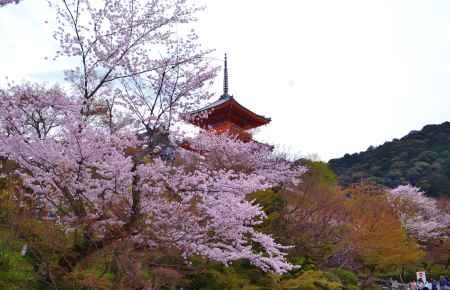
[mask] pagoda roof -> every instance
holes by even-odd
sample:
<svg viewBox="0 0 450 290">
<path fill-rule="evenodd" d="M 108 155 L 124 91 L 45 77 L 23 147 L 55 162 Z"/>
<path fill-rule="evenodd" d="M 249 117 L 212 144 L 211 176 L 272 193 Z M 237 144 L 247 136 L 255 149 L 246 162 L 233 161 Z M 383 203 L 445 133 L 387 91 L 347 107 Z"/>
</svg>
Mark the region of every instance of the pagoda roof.
<svg viewBox="0 0 450 290">
<path fill-rule="evenodd" d="M 188 114 L 189 118 L 186 119 L 191 123 L 202 128 L 208 129 L 218 123 L 229 122 L 233 123 L 245 130 L 252 129 L 269 123 L 271 119 L 255 113 L 238 103 L 234 97 L 230 95 L 222 95 L 218 100 Z"/>
<path fill-rule="evenodd" d="M 185 115 L 185 120 L 195 125 L 204 129 L 214 129 L 221 130 L 225 128 L 229 128 L 248 130 L 270 123 L 271 119 L 255 113 L 238 103 L 233 96 L 229 94 L 228 67 L 227 56 L 225 53 L 224 66 L 224 88 L 222 96 L 216 101 L 202 108 L 189 113 Z"/>
</svg>

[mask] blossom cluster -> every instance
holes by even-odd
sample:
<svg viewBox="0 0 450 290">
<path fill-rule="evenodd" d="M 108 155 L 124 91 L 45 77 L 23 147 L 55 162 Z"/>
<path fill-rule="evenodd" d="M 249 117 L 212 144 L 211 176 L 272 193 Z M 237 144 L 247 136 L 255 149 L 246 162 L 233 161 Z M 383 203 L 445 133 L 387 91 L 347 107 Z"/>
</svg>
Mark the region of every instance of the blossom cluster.
<svg viewBox="0 0 450 290">
<path fill-rule="evenodd" d="M 266 216 L 260 206 L 246 199 L 247 195 L 257 190 L 262 190 L 290 182 L 305 172 L 302 167 L 296 168 L 288 162 L 277 158 L 265 146 L 250 142 L 246 143 L 223 136 L 205 133 L 191 140 L 193 148 L 202 148 L 201 152 L 189 151 L 180 148 L 175 160 L 166 161 L 156 156 L 141 163 L 126 152 L 130 148 L 138 148 L 142 145 L 131 131 L 112 134 L 94 122 L 90 122 L 74 110 L 65 110 L 63 121 L 57 123 L 52 134 L 40 134 L 37 126 L 27 131 L 11 130 L 1 138 L 1 154 L 17 163 L 20 168 L 18 172 L 28 189 L 27 196 L 41 205 L 65 227 L 69 230 L 88 225 L 90 231 L 100 238 L 109 236 L 118 231 L 125 232 L 132 218 L 138 217 L 140 222 L 128 232 L 128 237 L 146 247 L 173 246 L 182 251 L 185 256 L 202 255 L 226 264 L 237 259 L 245 258 L 263 269 L 282 273 L 294 267 L 284 260 L 285 247 L 278 244 L 269 236 L 255 231 L 254 226 L 262 222 Z M 6 124 L 13 123 L 16 128 L 26 128 L 28 120 L 20 106 L 8 107 L 9 114 L 2 114 L 2 121 Z M 43 97 L 37 108 L 52 108 L 54 104 L 46 104 L 48 97 Z M 264 253 L 254 251 L 253 244 L 259 244 Z M 19 104 L 21 96 L 12 94 L 17 98 L 10 100 Z"/>
<path fill-rule="evenodd" d="M 425 195 L 425 193 L 418 188 L 410 185 L 403 185 L 389 191 L 389 198 L 403 225 L 407 231 L 417 237 L 420 241 L 425 241 L 430 239 L 439 237 L 450 229 L 450 215 L 439 209 L 436 200 Z"/>
</svg>

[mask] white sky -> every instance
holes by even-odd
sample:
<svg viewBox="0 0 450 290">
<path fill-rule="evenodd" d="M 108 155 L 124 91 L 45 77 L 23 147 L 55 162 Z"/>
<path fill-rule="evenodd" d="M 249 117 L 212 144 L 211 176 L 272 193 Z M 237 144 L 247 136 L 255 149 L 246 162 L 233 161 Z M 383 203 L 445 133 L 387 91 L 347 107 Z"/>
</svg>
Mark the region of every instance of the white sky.
<svg viewBox="0 0 450 290">
<path fill-rule="evenodd" d="M 258 113 L 272 118 L 272 123 L 260 130 L 257 137 L 270 143 L 280 144 L 293 151 L 305 154 L 316 153 L 324 160 L 367 149 L 371 145 L 378 145 L 394 138 L 399 138 L 428 124 L 435 124 L 450 120 L 450 1 L 426 0 L 369 0 L 197 0 L 207 5 L 207 10 L 201 14 L 197 28 L 205 47 L 217 49 L 213 56 L 220 66 L 225 51 L 229 54 L 230 90 L 239 102 Z M 52 57 L 55 47 L 51 37 L 51 25 L 44 24 L 44 20 L 54 20 L 54 16 L 47 7 L 45 0 L 26 0 L 18 5 L 10 5 L 0 9 L 0 78 L 28 79 L 51 80 L 58 76 L 64 63 L 45 61 L 44 56 Z M 219 75 L 215 87 L 219 97 L 222 89 L 222 76 Z"/>
</svg>

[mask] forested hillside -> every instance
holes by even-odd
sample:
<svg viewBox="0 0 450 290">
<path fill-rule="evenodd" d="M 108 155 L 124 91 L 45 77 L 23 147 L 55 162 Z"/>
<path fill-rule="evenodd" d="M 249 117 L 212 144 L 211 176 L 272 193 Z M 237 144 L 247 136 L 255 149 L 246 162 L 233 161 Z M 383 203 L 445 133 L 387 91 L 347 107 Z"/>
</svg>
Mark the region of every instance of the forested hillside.
<svg viewBox="0 0 450 290">
<path fill-rule="evenodd" d="M 372 180 L 379 184 L 393 187 L 403 184 L 410 183 L 421 188 L 432 196 L 450 196 L 450 121 L 439 125 L 430 125 L 426 126 L 420 131 L 413 131 L 403 138 L 394 140 L 377 147 L 370 147 L 367 151 L 350 155 L 351 154 L 347 154 L 342 158 L 330 160 L 329 164 L 339 177 L 340 183 L 346 185 L 363 180 Z"/>
</svg>

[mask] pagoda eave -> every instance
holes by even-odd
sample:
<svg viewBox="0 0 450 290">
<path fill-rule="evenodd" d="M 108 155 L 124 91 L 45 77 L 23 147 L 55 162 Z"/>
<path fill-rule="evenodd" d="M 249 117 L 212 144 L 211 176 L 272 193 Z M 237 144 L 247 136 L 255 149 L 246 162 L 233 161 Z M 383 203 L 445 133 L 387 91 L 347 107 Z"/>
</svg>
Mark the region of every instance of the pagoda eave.
<svg viewBox="0 0 450 290">
<path fill-rule="evenodd" d="M 271 119 L 254 113 L 237 102 L 233 97 L 224 96 L 216 102 L 204 108 L 194 112 L 189 115 L 188 121 L 193 124 L 204 129 L 208 129 L 215 124 L 221 123 L 227 120 L 231 120 L 242 129 L 247 130 L 262 126 L 270 123 Z"/>
</svg>

